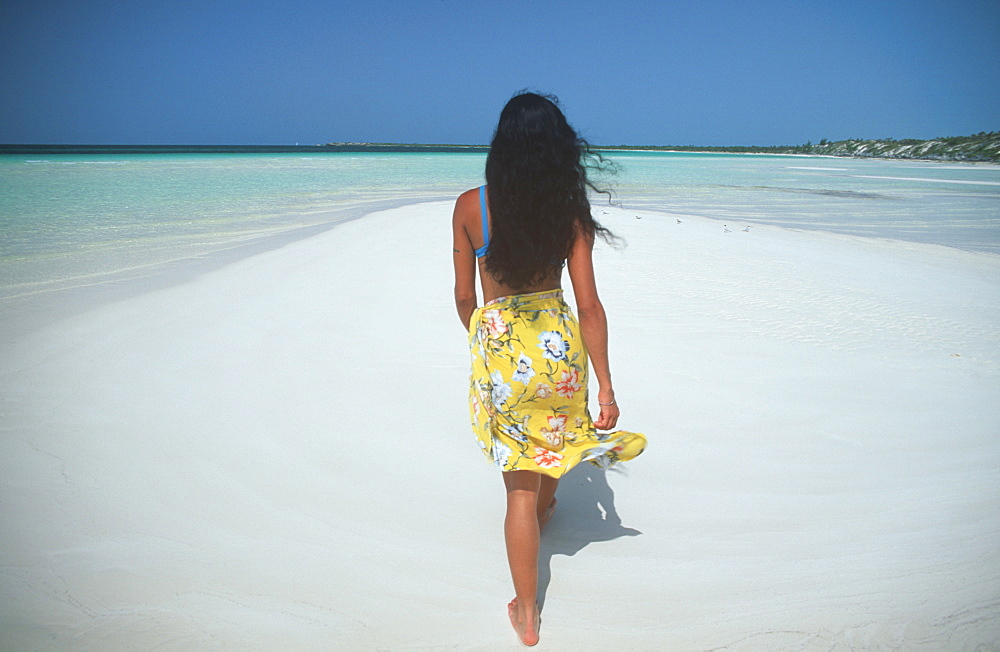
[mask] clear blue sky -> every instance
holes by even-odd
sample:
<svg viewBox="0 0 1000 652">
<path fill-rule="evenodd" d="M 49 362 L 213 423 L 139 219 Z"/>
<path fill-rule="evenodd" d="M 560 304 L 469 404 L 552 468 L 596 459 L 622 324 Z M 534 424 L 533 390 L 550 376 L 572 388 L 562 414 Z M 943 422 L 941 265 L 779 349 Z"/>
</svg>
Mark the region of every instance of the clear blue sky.
<svg viewBox="0 0 1000 652">
<path fill-rule="evenodd" d="M 572 123 L 595 144 L 752 145 L 793 144 L 850 138 L 928 138 L 1000 130 L 1000 3 L 996 0 L 800 0 L 675 0 L 619 2 L 612 0 L 358 0 L 5 0 L 0 3 L 0 143 L 231 144 L 311 144 L 332 141 L 487 143 L 502 105 L 516 89 L 531 88 L 558 94 Z"/>
</svg>

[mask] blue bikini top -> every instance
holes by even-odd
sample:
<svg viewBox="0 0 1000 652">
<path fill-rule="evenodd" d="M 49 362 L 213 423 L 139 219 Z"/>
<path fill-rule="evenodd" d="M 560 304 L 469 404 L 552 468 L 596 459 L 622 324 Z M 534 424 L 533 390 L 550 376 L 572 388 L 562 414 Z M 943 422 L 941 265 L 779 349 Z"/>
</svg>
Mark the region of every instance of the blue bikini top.
<svg viewBox="0 0 1000 652">
<path fill-rule="evenodd" d="M 489 231 L 487 205 L 485 190 L 486 186 L 479 186 L 479 192 L 481 211 L 482 227 L 482 231 L 484 242 L 483 246 L 475 250 L 475 254 L 477 258 L 481 258 L 487 254 L 489 243 Z"/>
</svg>

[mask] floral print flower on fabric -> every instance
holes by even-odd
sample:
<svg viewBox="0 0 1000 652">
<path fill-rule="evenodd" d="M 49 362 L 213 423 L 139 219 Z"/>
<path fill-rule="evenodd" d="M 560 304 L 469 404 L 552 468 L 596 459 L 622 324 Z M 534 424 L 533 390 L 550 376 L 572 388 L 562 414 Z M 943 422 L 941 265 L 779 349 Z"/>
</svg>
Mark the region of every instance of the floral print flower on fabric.
<svg viewBox="0 0 1000 652">
<path fill-rule="evenodd" d="M 541 468 L 554 468 L 562 465 L 563 455 L 546 449 L 541 447 L 535 447 L 535 456 L 532 458 L 536 465 Z"/>
<path fill-rule="evenodd" d="M 508 424 L 500 426 L 501 430 L 505 433 L 512 439 L 519 442 L 526 443 L 528 442 L 524 427 L 520 424 Z"/>
<path fill-rule="evenodd" d="M 542 332 L 539 336 L 540 342 L 537 346 L 543 350 L 543 356 L 557 362 L 566 359 L 566 353 L 570 347 L 570 343 L 563 339 L 562 333 L 553 330 Z"/>
<path fill-rule="evenodd" d="M 492 384 L 492 402 L 495 408 L 499 410 L 502 406 L 512 395 L 513 391 L 509 383 L 505 382 L 500 371 L 493 371 L 490 377 Z"/>
<path fill-rule="evenodd" d="M 499 468 L 502 469 L 508 464 L 509 458 L 512 451 L 508 446 L 501 442 L 498 438 L 494 437 L 492 444 L 492 454 L 495 465 Z"/>
<path fill-rule="evenodd" d="M 549 444 L 556 448 L 561 448 L 563 444 L 563 439 L 566 432 L 566 425 L 567 415 L 555 415 L 547 417 L 548 427 L 543 427 L 540 429 Z"/>
<path fill-rule="evenodd" d="M 579 372 L 577 369 L 573 368 L 568 371 L 562 371 L 561 380 L 556 383 L 556 390 L 559 395 L 569 398 L 573 398 L 574 394 L 582 389 L 582 384 L 580 383 Z"/>
<path fill-rule="evenodd" d="M 535 375 L 535 371 L 531 367 L 533 361 L 521 352 L 518 359 L 517 369 L 512 376 L 512 380 L 514 380 L 527 384 L 531 381 L 531 378 Z"/>
<path fill-rule="evenodd" d="M 508 331 L 508 324 L 504 321 L 500 310 L 488 310 L 484 312 L 484 316 L 487 320 L 487 330 L 490 337 L 495 338 L 503 337 Z"/>
</svg>

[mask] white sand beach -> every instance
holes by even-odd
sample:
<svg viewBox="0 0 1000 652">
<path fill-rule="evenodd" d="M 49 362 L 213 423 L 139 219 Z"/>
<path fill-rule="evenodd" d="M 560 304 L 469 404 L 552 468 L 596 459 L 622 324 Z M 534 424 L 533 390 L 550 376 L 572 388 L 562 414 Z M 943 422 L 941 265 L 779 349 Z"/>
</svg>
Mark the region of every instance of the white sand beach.
<svg viewBox="0 0 1000 652">
<path fill-rule="evenodd" d="M 468 351 L 451 297 L 450 203 L 437 201 L 381 212 L 167 286 L 94 307 L 0 339 L 3 436 L 0 440 L 0 650 L 240 649 L 277 650 L 450 649 L 518 649 L 505 610 L 512 593 L 502 539 L 504 487 L 471 435 L 467 413 Z M 1000 650 L 1000 257 L 928 245 L 730 223 L 597 206 L 596 216 L 629 243 L 620 251 L 601 244 L 596 254 L 599 288 L 610 318 L 612 367 L 624 428 L 648 434 L 649 450 L 616 471 L 578 468 L 559 486 L 559 508 L 541 542 L 542 649 L 779 650 Z"/>
</svg>

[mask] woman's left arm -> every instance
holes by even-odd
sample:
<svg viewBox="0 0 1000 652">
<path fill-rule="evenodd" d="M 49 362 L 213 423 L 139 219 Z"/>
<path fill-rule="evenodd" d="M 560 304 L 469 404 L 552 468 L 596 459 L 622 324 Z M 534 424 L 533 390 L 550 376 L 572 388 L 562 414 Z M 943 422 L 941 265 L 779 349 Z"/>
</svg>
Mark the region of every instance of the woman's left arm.
<svg viewBox="0 0 1000 652">
<path fill-rule="evenodd" d="M 598 401 L 600 405 L 600 414 L 594 424 L 598 429 L 609 430 L 615 426 L 620 415 L 620 410 L 615 398 L 611 377 L 608 353 L 608 330 L 606 314 L 597 291 L 592 255 L 594 236 L 577 229 L 567 262 L 567 266 L 574 290 L 581 333 L 590 361 L 591 369 L 598 382 Z"/>
<path fill-rule="evenodd" d="M 452 222 L 453 237 L 454 289 L 454 295 L 456 306 L 460 318 L 467 331 L 473 313 L 478 305 L 475 285 L 476 279 L 476 259 L 473 246 L 464 225 L 468 222 L 468 213 L 470 209 L 470 201 L 475 199 L 473 191 L 468 191 L 459 197 L 455 205 Z M 479 206 L 473 203 L 473 207 Z"/>
</svg>

